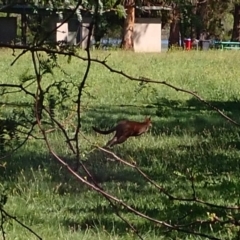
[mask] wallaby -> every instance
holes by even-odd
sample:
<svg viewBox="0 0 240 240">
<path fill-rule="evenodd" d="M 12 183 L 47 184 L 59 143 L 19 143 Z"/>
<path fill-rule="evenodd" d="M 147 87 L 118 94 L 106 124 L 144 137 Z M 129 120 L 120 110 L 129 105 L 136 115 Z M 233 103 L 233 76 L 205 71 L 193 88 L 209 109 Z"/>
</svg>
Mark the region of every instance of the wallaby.
<svg viewBox="0 0 240 240">
<path fill-rule="evenodd" d="M 116 132 L 113 138 L 109 141 L 107 143 L 105 147 L 111 147 L 117 144 L 119 144 L 124 142 L 130 137 L 135 136 L 139 136 L 144 133 L 148 131 L 149 127 L 153 126 L 152 125 L 150 116 L 149 118 L 144 118 L 146 119 L 142 122 L 139 122 L 127 120 L 125 120 L 118 122 L 118 124 L 112 128 L 108 130 L 100 130 L 95 127 L 92 127 L 95 132 L 102 134 L 109 134 L 115 131 L 117 131 Z"/>
</svg>

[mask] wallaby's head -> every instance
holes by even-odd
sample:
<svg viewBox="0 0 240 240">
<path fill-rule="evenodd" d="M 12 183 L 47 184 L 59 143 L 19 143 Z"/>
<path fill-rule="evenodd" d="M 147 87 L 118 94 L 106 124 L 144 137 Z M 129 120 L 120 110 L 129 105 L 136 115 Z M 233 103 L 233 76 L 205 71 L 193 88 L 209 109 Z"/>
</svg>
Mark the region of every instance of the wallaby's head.
<svg viewBox="0 0 240 240">
<path fill-rule="evenodd" d="M 144 122 L 150 127 L 152 126 L 151 117 L 146 117 Z"/>
</svg>

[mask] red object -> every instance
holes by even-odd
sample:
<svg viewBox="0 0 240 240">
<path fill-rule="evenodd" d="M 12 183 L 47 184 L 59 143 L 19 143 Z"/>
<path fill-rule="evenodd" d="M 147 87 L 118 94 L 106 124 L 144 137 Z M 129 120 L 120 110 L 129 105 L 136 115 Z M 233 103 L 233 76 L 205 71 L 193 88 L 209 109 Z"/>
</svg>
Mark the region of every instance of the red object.
<svg viewBox="0 0 240 240">
<path fill-rule="evenodd" d="M 184 41 L 185 45 L 185 49 L 188 50 L 190 50 L 192 46 L 192 43 L 190 37 L 189 39 L 185 39 Z"/>
</svg>

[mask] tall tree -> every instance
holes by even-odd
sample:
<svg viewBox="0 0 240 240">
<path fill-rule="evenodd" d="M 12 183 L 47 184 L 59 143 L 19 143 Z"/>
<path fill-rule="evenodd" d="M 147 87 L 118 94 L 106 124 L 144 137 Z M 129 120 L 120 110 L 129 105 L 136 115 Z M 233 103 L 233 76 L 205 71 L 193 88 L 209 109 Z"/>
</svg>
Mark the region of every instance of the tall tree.
<svg viewBox="0 0 240 240">
<path fill-rule="evenodd" d="M 172 6 L 172 11 L 170 17 L 170 26 L 169 43 L 169 47 L 176 45 L 179 46 L 180 42 L 180 34 L 179 36 L 180 30 L 180 16 L 181 14 L 180 9 L 180 5 L 177 3 L 173 3 Z"/>
<path fill-rule="evenodd" d="M 206 32 L 205 36 L 210 34 L 218 37 L 222 36 L 224 31 L 223 26 L 223 20 L 224 16 L 228 13 L 233 3 L 231 0 L 175 0 L 172 4 L 173 8 L 170 17 L 171 21 L 170 28 L 169 45 L 179 45 L 179 32 L 181 32 L 182 42 L 183 42 L 184 37 L 188 37 L 195 38 L 199 39 L 202 32 Z M 236 19 L 234 28 L 235 30 L 235 36 L 239 31 L 239 19 L 240 13 L 237 17 L 237 9 L 235 12 Z"/>
<path fill-rule="evenodd" d="M 234 6 L 234 19 L 233 26 L 232 37 L 232 41 L 240 41 L 240 4 L 238 3 L 237 2 Z"/>
<path fill-rule="evenodd" d="M 135 18 L 135 11 L 136 7 L 141 6 L 160 6 L 164 5 L 164 1 L 160 0 L 125 0 L 123 4 L 124 7 L 126 12 L 126 15 L 123 27 L 122 44 L 122 48 L 128 50 L 133 49 L 134 45 L 133 41 L 133 37 Z M 153 13 L 150 11 L 149 10 L 148 16 L 154 16 L 154 13 Z M 142 12 L 142 15 L 146 14 L 146 12 Z M 158 14 L 157 12 L 157 16 L 160 16 L 159 12 Z M 165 1 L 168 2 L 168 1 L 169 0 Z"/>
<path fill-rule="evenodd" d="M 130 50 L 133 49 L 134 45 L 133 40 L 133 34 L 135 19 L 135 0 L 126 0 L 124 4 L 126 11 L 126 15 L 123 28 L 122 44 L 122 48 L 126 50 Z"/>
</svg>

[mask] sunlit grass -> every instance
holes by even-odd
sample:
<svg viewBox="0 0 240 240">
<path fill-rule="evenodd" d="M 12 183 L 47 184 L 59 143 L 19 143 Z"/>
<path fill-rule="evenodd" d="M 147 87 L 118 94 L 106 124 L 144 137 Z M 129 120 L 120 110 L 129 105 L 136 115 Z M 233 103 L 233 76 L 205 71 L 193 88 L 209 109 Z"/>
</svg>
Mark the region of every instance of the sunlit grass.
<svg viewBox="0 0 240 240">
<path fill-rule="evenodd" d="M 130 138 L 123 144 L 112 149 L 115 153 L 130 162 L 136 162 L 138 166 L 160 185 L 164 186 L 174 196 L 188 198 L 192 197 L 192 190 L 190 176 L 194 174 L 196 194 L 200 199 L 220 205 L 236 205 L 239 199 L 240 187 L 238 179 L 240 175 L 240 161 L 238 128 L 233 126 L 215 112 L 196 101 L 190 95 L 176 91 L 163 85 L 149 84 L 142 88 L 138 82 L 128 80 L 117 74 L 111 73 L 100 64 L 92 63 L 83 98 L 82 131 L 89 140 L 102 146 L 108 141 L 111 136 L 97 135 L 91 129 L 92 124 L 107 129 L 123 118 L 141 121 L 146 116 L 152 116 L 153 126 L 149 133 L 137 138 Z M 96 193 L 91 191 L 71 177 L 49 154 L 44 141 L 32 139 L 11 158 L 6 159 L 7 165 L 6 171 L 0 168 L 9 190 L 9 198 L 6 206 L 7 210 L 33 229 L 45 239 L 136 239 L 129 227 L 113 214 L 110 204 Z M 136 77 L 145 77 L 170 83 L 177 87 L 195 91 L 206 100 L 211 102 L 237 121 L 239 120 L 240 65 L 240 54 L 236 51 L 208 51 L 172 52 L 160 54 L 142 54 L 117 51 L 111 53 L 107 60 L 110 66 Z M 152 186 L 146 183 L 142 177 L 134 170 L 115 162 L 105 161 L 106 156 L 93 148 L 86 140 L 81 139 L 81 157 L 99 183 L 109 192 L 124 200 L 133 207 L 142 212 L 163 221 L 170 221 L 174 224 L 185 215 L 183 223 L 208 218 L 207 212 L 212 212 L 224 219 L 230 214 L 238 214 L 233 211 L 225 211 L 190 202 L 171 201 Z M 28 69 L 28 74 L 34 74 L 30 56 L 26 54 L 11 67 L 10 64 L 14 58 L 11 53 L 4 51 L 0 56 L 0 83 L 6 82 L 18 84 L 20 76 Z M 174 232 L 165 234 L 163 230 L 121 209 L 122 215 L 137 227 L 146 239 L 204 239 L 199 237 Z M 59 56 L 59 63 L 68 76 L 56 68 L 53 75 L 48 74 L 43 80 L 43 84 L 62 80 L 80 83 L 84 74 L 86 63 L 73 58 L 69 65 L 66 58 Z M 18 92 L 11 95 L 6 95 L 0 98 L 0 114 L 11 113 L 12 109 L 23 103 L 32 105 L 31 98 Z M 62 135 L 58 132 L 49 133 L 51 145 L 58 154 L 69 162 L 72 157 Z M 233 239 L 238 228 L 224 229 L 220 227 L 207 225 L 195 230 L 218 236 L 223 239 Z M 17 225 L 9 222 L 6 226 L 9 239 L 35 239 L 32 235 Z M 69 111 L 55 113 L 57 118 L 61 119 L 69 135 L 73 137 L 75 117 L 66 118 L 74 105 L 69 101 L 67 104 Z M 91 56 L 100 60 L 105 58 L 109 53 L 94 51 Z M 8 107 L 9 102 L 17 105 Z M 22 109 L 29 109 L 26 105 Z M 79 53 L 85 56 L 84 52 Z"/>
</svg>

